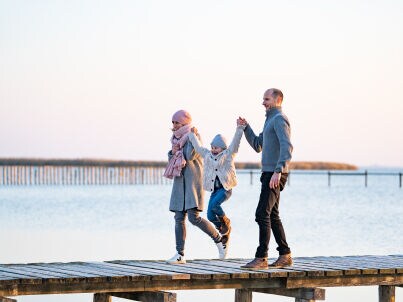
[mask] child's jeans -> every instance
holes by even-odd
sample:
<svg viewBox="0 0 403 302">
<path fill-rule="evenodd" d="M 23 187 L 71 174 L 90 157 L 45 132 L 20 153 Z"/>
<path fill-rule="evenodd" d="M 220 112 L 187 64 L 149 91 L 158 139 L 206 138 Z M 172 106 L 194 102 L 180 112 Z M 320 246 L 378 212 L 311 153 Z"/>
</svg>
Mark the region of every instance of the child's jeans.
<svg viewBox="0 0 403 302">
<path fill-rule="evenodd" d="M 221 217 L 225 215 L 225 213 L 222 208 L 221 205 L 224 201 L 228 200 L 232 194 L 232 190 L 227 191 L 223 188 L 219 188 L 214 190 L 210 197 L 208 206 L 207 215 L 208 220 L 212 222 L 216 227 L 218 230 L 221 226 L 221 223 L 218 217 Z"/>
</svg>

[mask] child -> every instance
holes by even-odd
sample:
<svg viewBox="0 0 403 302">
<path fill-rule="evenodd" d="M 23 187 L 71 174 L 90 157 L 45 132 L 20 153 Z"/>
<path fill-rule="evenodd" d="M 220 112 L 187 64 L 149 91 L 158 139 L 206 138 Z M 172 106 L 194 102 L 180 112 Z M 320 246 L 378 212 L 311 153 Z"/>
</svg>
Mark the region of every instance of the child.
<svg viewBox="0 0 403 302">
<path fill-rule="evenodd" d="M 238 150 L 245 126 L 238 125 L 232 141 L 228 149 L 225 138 L 221 134 L 217 134 L 211 142 L 211 150 L 202 147 L 197 135 L 197 129 L 193 127 L 189 139 L 197 153 L 203 157 L 204 165 L 203 189 L 211 193 L 208 206 L 207 217 L 216 227 L 223 237 L 222 241 L 228 249 L 228 242 L 231 230 L 230 220 L 225 214 L 221 206 L 223 202 L 229 199 L 232 193 L 232 188 L 236 186 L 237 182 L 234 162 L 234 158 Z"/>
<path fill-rule="evenodd" d="M 186 229 L 185 220 L 187 215 L 189 221 L 211 237 L 216 244 L 219 251 L 219 258 L 222 259 L 226 257 L 226 247 L 223 245 L 220 233 L 216 231 L 213 225 L 208 221 L 199 216 L 199 212 L 203 211 L 204 203 L 204 196 L 202 188 L 202 161 L 199 155 L 195 152 L 191 143 L 189 142 L 188 137 L 191 132 L 191 116 L 186 110 L 179 110 L 172 117 L 173 130 L 173 135 L 171 139 L 172 149 L 168 152 L 169 162 L 165 172 L 164 176 L 173 180 L 173 185 L 170 202 L 169 210 L 175 213 L 175 229 L 176 247 L 177 253 L 166 262 L 174 264 L 186 263 L 184 254 L 184 250 L 186 235 Z"/>
</svg>

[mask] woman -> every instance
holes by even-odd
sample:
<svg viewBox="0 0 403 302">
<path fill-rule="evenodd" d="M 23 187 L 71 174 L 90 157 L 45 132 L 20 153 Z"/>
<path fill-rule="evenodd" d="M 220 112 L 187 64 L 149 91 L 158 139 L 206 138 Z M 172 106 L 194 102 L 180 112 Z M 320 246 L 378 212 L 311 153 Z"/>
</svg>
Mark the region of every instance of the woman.
<svg viewBox="0 0 403 302">
<path fill-rule="evenodd" d="M 173 185 L 170 202 L 169 210 L 175 213 L 175 224 L 176 254 L 171 258 L 167 260 L 168 263 L 175 264 L 186 263 L 184 250 L 186 235 L 186 228 L 185 221 L 186 217 L 194 225 L 210 236 L 217 246 L 219 253 L 219 258 L 223 260 L 226 256 L 226 247 L 221 241 L 221 236 L 210 222 L 199 216 L 204 207 L 204 193 L 202 187 L 202 158 L 195 151 L 188 138 L 190 132 L 192 127 L 191 123 L 192 121 L 191 115 L 185 110 L 180 110 L 175 112 L 172 118 L 173 134 L 171 138 L 172 148 L 168 153 L 169 162 L 164 174 L 164 176 L 173 180 Z"/>
</svg>

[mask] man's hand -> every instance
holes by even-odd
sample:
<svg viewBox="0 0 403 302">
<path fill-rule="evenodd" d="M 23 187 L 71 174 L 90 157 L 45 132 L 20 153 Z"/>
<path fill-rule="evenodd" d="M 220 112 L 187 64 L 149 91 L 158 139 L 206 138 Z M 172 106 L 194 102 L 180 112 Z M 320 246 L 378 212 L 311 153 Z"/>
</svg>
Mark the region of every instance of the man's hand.
<svg viewBox="0 0 403 302">
<path fill-rule="evenodd" d="M 274 189 L 278 187 L 280 185 L 281 173 L 275 172 L 274 172 L 271 178 L 269 185 L 270 189 Z"/>
<path fill-rule="evenodd" d="M 246 120 L 247 119 L 241 118 L 243 117 L 238 117 L 237 122 L 237 126 L 246 126 L 248 124 Z"/>
</svg>

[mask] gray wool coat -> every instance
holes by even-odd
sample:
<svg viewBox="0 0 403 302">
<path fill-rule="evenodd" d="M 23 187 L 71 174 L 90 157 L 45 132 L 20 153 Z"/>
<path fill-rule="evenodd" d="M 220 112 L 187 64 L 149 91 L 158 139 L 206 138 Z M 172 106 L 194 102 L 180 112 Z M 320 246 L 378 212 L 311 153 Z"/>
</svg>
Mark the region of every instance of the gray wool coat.
<svg viewBox="0 0 403 302">
<path fill-rule="evenodd" d="M 181 176 L 177 177 L 174 177 L 169 209 L 171 211 L 185 211 L 192 208 L 196 208 L 201 212 L 204 208 L 204 192 L 202 186 L 203 164 L 201 156 L 195 152 L 193 145 L 192 145 L 188 139 L 183 148 L 183 152 L 186 163 L 185 167 L 182 170 Z M 167 155 L 169 159 L 173 156 L 170 150 Z"/>
</svg>

